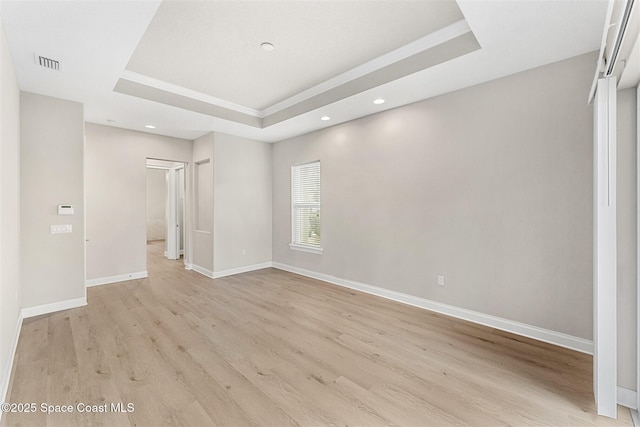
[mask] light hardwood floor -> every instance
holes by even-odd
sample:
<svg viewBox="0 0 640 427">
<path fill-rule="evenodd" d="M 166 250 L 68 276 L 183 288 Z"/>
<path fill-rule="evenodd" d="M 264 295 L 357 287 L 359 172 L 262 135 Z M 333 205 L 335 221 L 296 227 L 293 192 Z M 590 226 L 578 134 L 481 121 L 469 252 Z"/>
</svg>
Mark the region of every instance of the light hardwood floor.
<svg viewBox="0 0 640 427">
<path fill-rule="evenodd" d="M 4 414 L 3 426 L 139 425 L 241 426 L 336 425 L 365 426 L 389 425 L 412 426 L 481 425 L 632 426 L 628 409 L 620 407 L 617 421 L 596 416 L 592 395 L 590 356 L 273 269 L 269 269 L 213 280 L 183 268 L 181 262 L 163 260 L 161 244 L 148 245 L 150 278 L 88 288 L 88 306 L 25 320 L 20 336 L 8 402 L 38 404 L 38 413 Z M 79 413 L 77 404 L 134 403 L 133 413 Z M 73 405 L 74 413 L 40 413 L 40 404 Z"/>
</svg>

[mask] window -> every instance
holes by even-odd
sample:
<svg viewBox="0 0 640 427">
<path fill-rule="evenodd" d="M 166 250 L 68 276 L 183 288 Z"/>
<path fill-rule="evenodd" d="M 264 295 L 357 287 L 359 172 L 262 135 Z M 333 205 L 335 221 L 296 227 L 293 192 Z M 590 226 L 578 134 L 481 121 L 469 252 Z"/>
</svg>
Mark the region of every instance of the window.
<svg viewBox="0 0 640 427">
<path fill-rule="evenodd" d="M 317 253 L 323 253 L 320 246 L 321 240 L 320 215 L 320 161 L 292 166 L 291 171 L 292 229 L 292 242 L 289 246 L 293 249 Z"/>
</svg>

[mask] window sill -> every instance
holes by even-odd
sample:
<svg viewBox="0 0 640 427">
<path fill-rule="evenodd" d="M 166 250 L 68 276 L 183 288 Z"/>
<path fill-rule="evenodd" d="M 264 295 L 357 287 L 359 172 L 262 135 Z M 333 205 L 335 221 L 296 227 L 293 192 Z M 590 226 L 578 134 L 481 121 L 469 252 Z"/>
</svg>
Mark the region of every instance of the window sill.
<svg viewBox="0 0 640 427">
<path fill-rule="evenodd" d="M 290 249 L 305 252 L 317 254 L 321 254 L 323 253 L 323 249 L 319 247 L 312 246 L 299 244 L 291 243 L 289 245 Z"/>
</svg>

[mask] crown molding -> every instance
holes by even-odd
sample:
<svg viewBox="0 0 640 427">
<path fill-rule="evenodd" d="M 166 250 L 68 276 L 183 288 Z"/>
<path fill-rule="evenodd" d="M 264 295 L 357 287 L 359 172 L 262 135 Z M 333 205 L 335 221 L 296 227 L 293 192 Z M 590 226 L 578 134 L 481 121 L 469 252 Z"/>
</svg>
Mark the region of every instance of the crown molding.
<svg viewBox="0 0 640 427">
<path fill-rule="evenodd" d="M 262 110 L 258 110 L 180 86 L 128 70 L 121 72 L 120 81 L 124 80 L 148 87 L 202 102 L 214 106 L 219 107 L 257 118 L 262 119 L 282 111 L 365 76 L 439 45 L 471 32 L 467 21 L 463 19 L 452 24 L 349 70 L 343 73 Z"/>
<path fill-rule="evenodd" d="M 345 84 L 426 50 L 444 43 L 467 33 L 472 32 L 466 20 L 463 19 L 454 23 L 392 51 L 385 54 L 332 78 L 262 110 L 261 111 L 262 117 L 266 117 L 316 96 Z"/>
<path fill-rule="evenodd" d="M 261 111 L 237 104 L 231 102 L 223 99 L 214 97 L 206 94 L 177 85 L 128 70 L 125 70 L 121 73 L 120 78 L 150 87 L 158 89 L 217 106 L 244 114 L 259 118 L 263 117 Z"/>
</svg>

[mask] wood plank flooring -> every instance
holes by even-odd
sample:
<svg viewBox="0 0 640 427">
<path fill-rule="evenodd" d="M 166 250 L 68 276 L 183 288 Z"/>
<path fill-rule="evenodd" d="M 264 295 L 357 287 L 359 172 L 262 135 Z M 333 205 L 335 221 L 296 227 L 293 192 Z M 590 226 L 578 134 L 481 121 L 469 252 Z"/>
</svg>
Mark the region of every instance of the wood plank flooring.
<svg viewBox="0 0 640 427">
<path fill-rule="evenodd" d="M 451 318 L 274 269 L 267 269 L 214 280 L 184 269 L 181 262 L 164 260 L 161 243 L 148 244 L 150 278 L 88 288 L 88 306 L 24 320 L 18 346 L 8 403 L 37 403 L 36 413 L 6 413 L 1 421 L 3 426 L 150 426 L 173 425 L 198 426 L 307 426 L 330 425 L 369 426 L 527 425 L 546 426 L 632 426 L 629 410 L 619 407 L 618 421 L 596 416 L 592 395 L 591 357 L 583 354 Z M 72 413 L 42 413 L 40 404 L 73 405 Z M 104 408 L 107 403 L 107 413 L 79 412 L 78 404 Z M 111 404 L 122 404 L 119 412 L 111 412 Z M 127 403 L 133 404 L 133 412 L 126 412 Z"/>
</svg>

